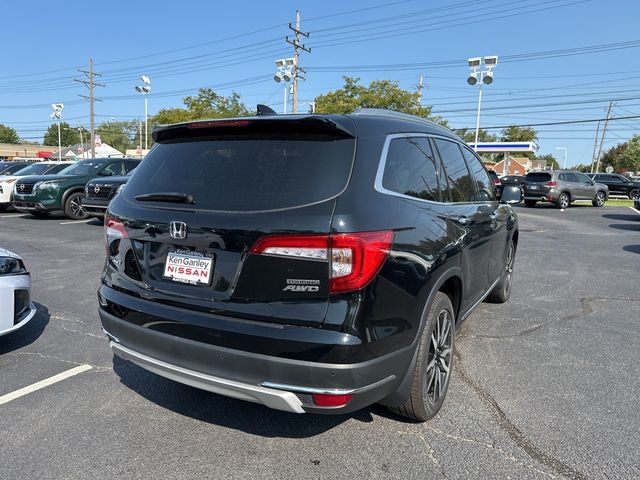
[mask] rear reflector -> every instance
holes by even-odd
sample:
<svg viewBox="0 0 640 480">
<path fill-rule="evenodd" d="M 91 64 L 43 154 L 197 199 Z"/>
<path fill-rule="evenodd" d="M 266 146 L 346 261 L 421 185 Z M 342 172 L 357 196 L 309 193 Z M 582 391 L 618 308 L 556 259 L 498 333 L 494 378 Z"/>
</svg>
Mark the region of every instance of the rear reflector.
<svg viewBox="0 0 640 480">
<path fill-rule="evenodd" d="M 338 407 L 346 405 L 351 399 L 354 395 L 348 394 L 333 395 L 331 394 L 313 394 L 312 396 L 315 405 L 321 407 Z"/>
<path fill-rule="evenodd" d="M 546 186 L 551 187 L 553 187 L 557 185 L 557 182 L 553 181 L 548 181 L 550 182 L 546 182 Z"/>
<path fill-rule="evenodd" d="M 387 256 L 393 240 L 393 231 L 377 231 L 326 235 L 290 236 L 269 236 L 261 238 L 252 248 L 250 253 L 319 261 L 331 261 L 330 268 L 328 272 L 330 281 L 330 293 L 338 293 L 359 290 L 369 283 L 378 272 Z"/>
</svg>

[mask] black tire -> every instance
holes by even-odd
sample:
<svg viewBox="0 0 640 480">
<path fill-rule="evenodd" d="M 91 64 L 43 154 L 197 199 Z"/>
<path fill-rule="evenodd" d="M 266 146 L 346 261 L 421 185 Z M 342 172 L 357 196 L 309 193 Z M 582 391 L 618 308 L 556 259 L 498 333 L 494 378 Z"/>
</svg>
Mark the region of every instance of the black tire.
<svg viewBox="0 0 640 480">
<path fill-rule="evenodd" d="M 415 369 L 410 397 L 403 405 L 388 407 L 392 412 L 410 419 L 420 421 L 427 421 L 436 415 L 444 402 L 453 366 L 453 355 L 455 331 L 455 318 L 452 305 L 448 296 L 441 292 L 437 292 L 426 314 L 426 323 L 419 342 Z"/>
<path fill-rule="evenodd" d="M 29 214 L 37 218 L 46 218 L 51 214 L 48 212 L 34 211 L 30 211 Z"/>
<path fill-rule="evenodd" d="M 562 209 L 568 208 L 571 202 L 571 199 L 568 193 L 564 192 L 559 195 L 559 196 L 556 202 L 556 207 Z"/>
<path fill-rule="evenodd" d="M 505 269 L 500 279 L 494 288 L 484 300 L 490 303 L 506 303 L 509 299 L 512 286 L 513 268 L 516 250 L 513 240 L 510 240 L 507 250 L 505 265 Z"/>
<path fill-rule="evenodd" d="M 595 207 L 600 207 L 604 206 L 606 199 L 606 195 L 604 191 L 597 191 L 596 195 L 592 201 L 592 205 Z"/>
<path fill-rule="evenodd" d="M 630 191 L 628 195 L 630 199 L 634 199 L 640 196 L 640 189 L 634 189 Z"/>
<path fill-rule="evenodd" d="M 526 200 L 525 198 L 524 202 L 525 206 L 531 208 L 536 206 L 537 202 L 536 200 Z"/>
<path fill-rule="evenodd" d="M 65 201 L 64 212 L 66 217 L 72 220 L 80 220 L 87 219 L 89 215 L 82 207 L 82 199 L 84 195 L 83 192 L 74 192 L 69 194 Z"/>
</svg>

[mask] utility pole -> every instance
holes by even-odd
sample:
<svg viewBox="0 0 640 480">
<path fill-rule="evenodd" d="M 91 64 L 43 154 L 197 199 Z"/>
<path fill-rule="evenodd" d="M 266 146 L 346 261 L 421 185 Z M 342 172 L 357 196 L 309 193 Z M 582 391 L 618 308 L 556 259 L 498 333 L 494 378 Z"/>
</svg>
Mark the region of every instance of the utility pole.
<svg viewBox="0 0 640 480">
<path fill-rule="evenodd" d="M 600 121 L 598 121 L 597 124 L 596 135 L 595 133 L 594 149 L 592 157 L 592 161 L 590 171 L 590 173 L 594 173 L 594 168 L 596 157 L 598 142 L 599 133 L 600 125 Z"/>
<path fill-rule="evenodd" d="M 94 101 L 102 101 L 94 97 L 94 87 L 99 86 L 103 87 L 106 85 L 95 82 L 94 77 L 102 75 L 93 72 L 93 63 L 92 59 L 89 59 L 89 71 L 79 69 L 78 71 L 85 74 L 86 79 L 74 79 L 74 80 L 87 86 L 89 90 L 89 96 L 79 95 L 89 101 L 90 117 L 91 147 L 91 158 L 95 158 L 95 130 L 94 107 Z"/>
<path fill-rule="evenodd" d="M 285 38 L 286 42 L 290 44 L 294 47 L 294 54 L 293 79 L 292 88 L 293 86 L 292 99 L 292 113 L 297 113 L 298 87 L 298 78 L 306 79 L 299 72 L 306 73 L 306 71 L 299 66 L 299 56 L 300 50 L 310 53 L 311 49 L 306 47 L 301 42 L 301 37 L 309 38 L 309 32 L 302 32 L 300 29 L 300 12 L 296 9 L 296 24 L 294 28 L 290 22 L 288 28 L 294 32 L 294 37 L 291 41 L 287 35 Z"/>
<path fill-rule="evenodd" d="M 423 92 L 423 87 L 424 89 L 423 82 L 423 76 L 421 73 L 419 77 L 419 82 L 417 87 L 418 99 L 419 104 L 421 105 Z"/>
<path fill-rule="evenodd" d="M 607 127 L 611 112 L 613 104 L 613 102 L 609 102 L 607 114 L 603 128 L 602 135 L 598 151 L 595 173 L 598 173 L 600 165 L 600 159 L 605 138 L 606 134 Z"/>
</svg>

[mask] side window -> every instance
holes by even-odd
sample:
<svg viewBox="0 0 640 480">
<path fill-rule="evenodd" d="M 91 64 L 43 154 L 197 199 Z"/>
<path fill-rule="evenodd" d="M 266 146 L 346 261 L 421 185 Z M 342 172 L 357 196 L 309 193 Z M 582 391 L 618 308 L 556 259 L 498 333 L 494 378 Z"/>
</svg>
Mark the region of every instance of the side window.
<svg viewBox="0 0 640 480">
<path fill-rule="evenodd" d="M 448 181 L 448 191 L 452 202 L 471 202 L 475 200 L 475 189 L 473 180 L 458 144 L 450 141 L 439 139 L 433 139 L 443 162 L 445 175 Z"/>
<path fill-rule="evenodd" d="M 559 173 L 558 176 L 558 180 L 561 181 L 570 181 L 566 178 L 565 173 Z"/>
<path fill-rule="evenodd" d="M 495 200 L 495 193 L 493 184 L 483 164 L 477 156 L 467 148 L 461 147 L 464 156 L 470 169 L 476 184 L 477 190 L 476 201 L 491 201 Z"/>
<path fill-rule="evenodd" d="M 116 176 L 124 174 L 124 162 L 120 161 L 121 162 L 114 162 L 108 165 L 101 170 L 100 174 L 106 176 Z"/>
<path fill-rule="evenodd" d="M 581 183 L 591 183 L 591 177 L 590 179 L 587 175 L 580 173 L 575 173 L 573 174 L 577 177 L 577 181 Z"/>
<path fill-rule="evenodd" d="M 133 170 L 138 166 L 140 162 L 137 161 L 127 160 L 123 163 L 125 164 L 125 174 L 127 174 Z"/>
<path fill-rule="evenodd" d="M 564 172 L 565 180 L 565 181 L 575 183 L 579 183 L 580 180 L 579 179 L 576 174 L 575 174 L 571 172 L 566 172 L 565 174 Z"/>
<path fill-rule="evenodd" d="M 439 183 L 437 165 L 427 137 L 407 137 L 392 139 L 389 145 L 382 181 L 382 185 L 385 189 L 420 199 L 441 202 L 441 191 Z"/>
</svg>

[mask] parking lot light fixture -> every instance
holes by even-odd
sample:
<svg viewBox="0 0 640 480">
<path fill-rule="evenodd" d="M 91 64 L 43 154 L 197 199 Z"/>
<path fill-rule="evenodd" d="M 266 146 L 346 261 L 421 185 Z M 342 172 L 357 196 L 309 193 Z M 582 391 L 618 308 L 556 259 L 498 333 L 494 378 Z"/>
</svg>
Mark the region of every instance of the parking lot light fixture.
<svg viewBox="0 0 640 480">
<path fill-rule="evenodd" d="M 567 153 L 568 151 L 566 147 L 560 146 L 555 148 L 557 149 L 555 150 L 563 150 L 564 152 L 563 165 L 563 169 L 566 169 L 567 167 Z"/>
<path fill-rule="evenodd" d="M 472 86 L 478 86 L 479 88 L 478 102 L 475 134 L 474 149 L 477 149 L 479 133 L 480 116 L 482 96 L 482 86 L 492 84 L 494 79 L 493 69 L 494 69 L 498 62 L 498 56 L 487 56 L 485 57 L 473 57 L 468 59 L 468 65 L 470 69 L 470 73 L 467 79 L 467 83 Z"/>
<path fill-rule="evenodd" d="M 279 59 L 275 61 L 275 63 L 277 70 L 274 76 L 274 82 L 279 83 L 284 82 L 283 114 L 287 114 L 287 101 L 288 83 L 292 80 L 293 76 L 293 72 L 295 67 L 295 58 L 287 58 L 285 59 Z"/>
<path fill-rule="evenodd" d="M 52 119 L 58 119 L 58 141 L 59 147 L 58 156 L 58 160 L 61 161 L 61 128 L 60 121 L 63 109 L 64 109 L 64 104 L 60 103 L 51 104 L 53 111 L 51 115 L 50 115 Z"/>
<path fill-rule="evenodd" d="M 138 93 L 144 94 L 145 116 L 145 150 L 149 149 L 148 148 L 148 106 L 147 97 L 151 90 L 150 84 L 151 82 L 150 78 L 146 75 L 141 75 L 140 79 L 142 80 L 143 84 L 142 86 L 136 86 L 135 89 Z"/>
</svg>

